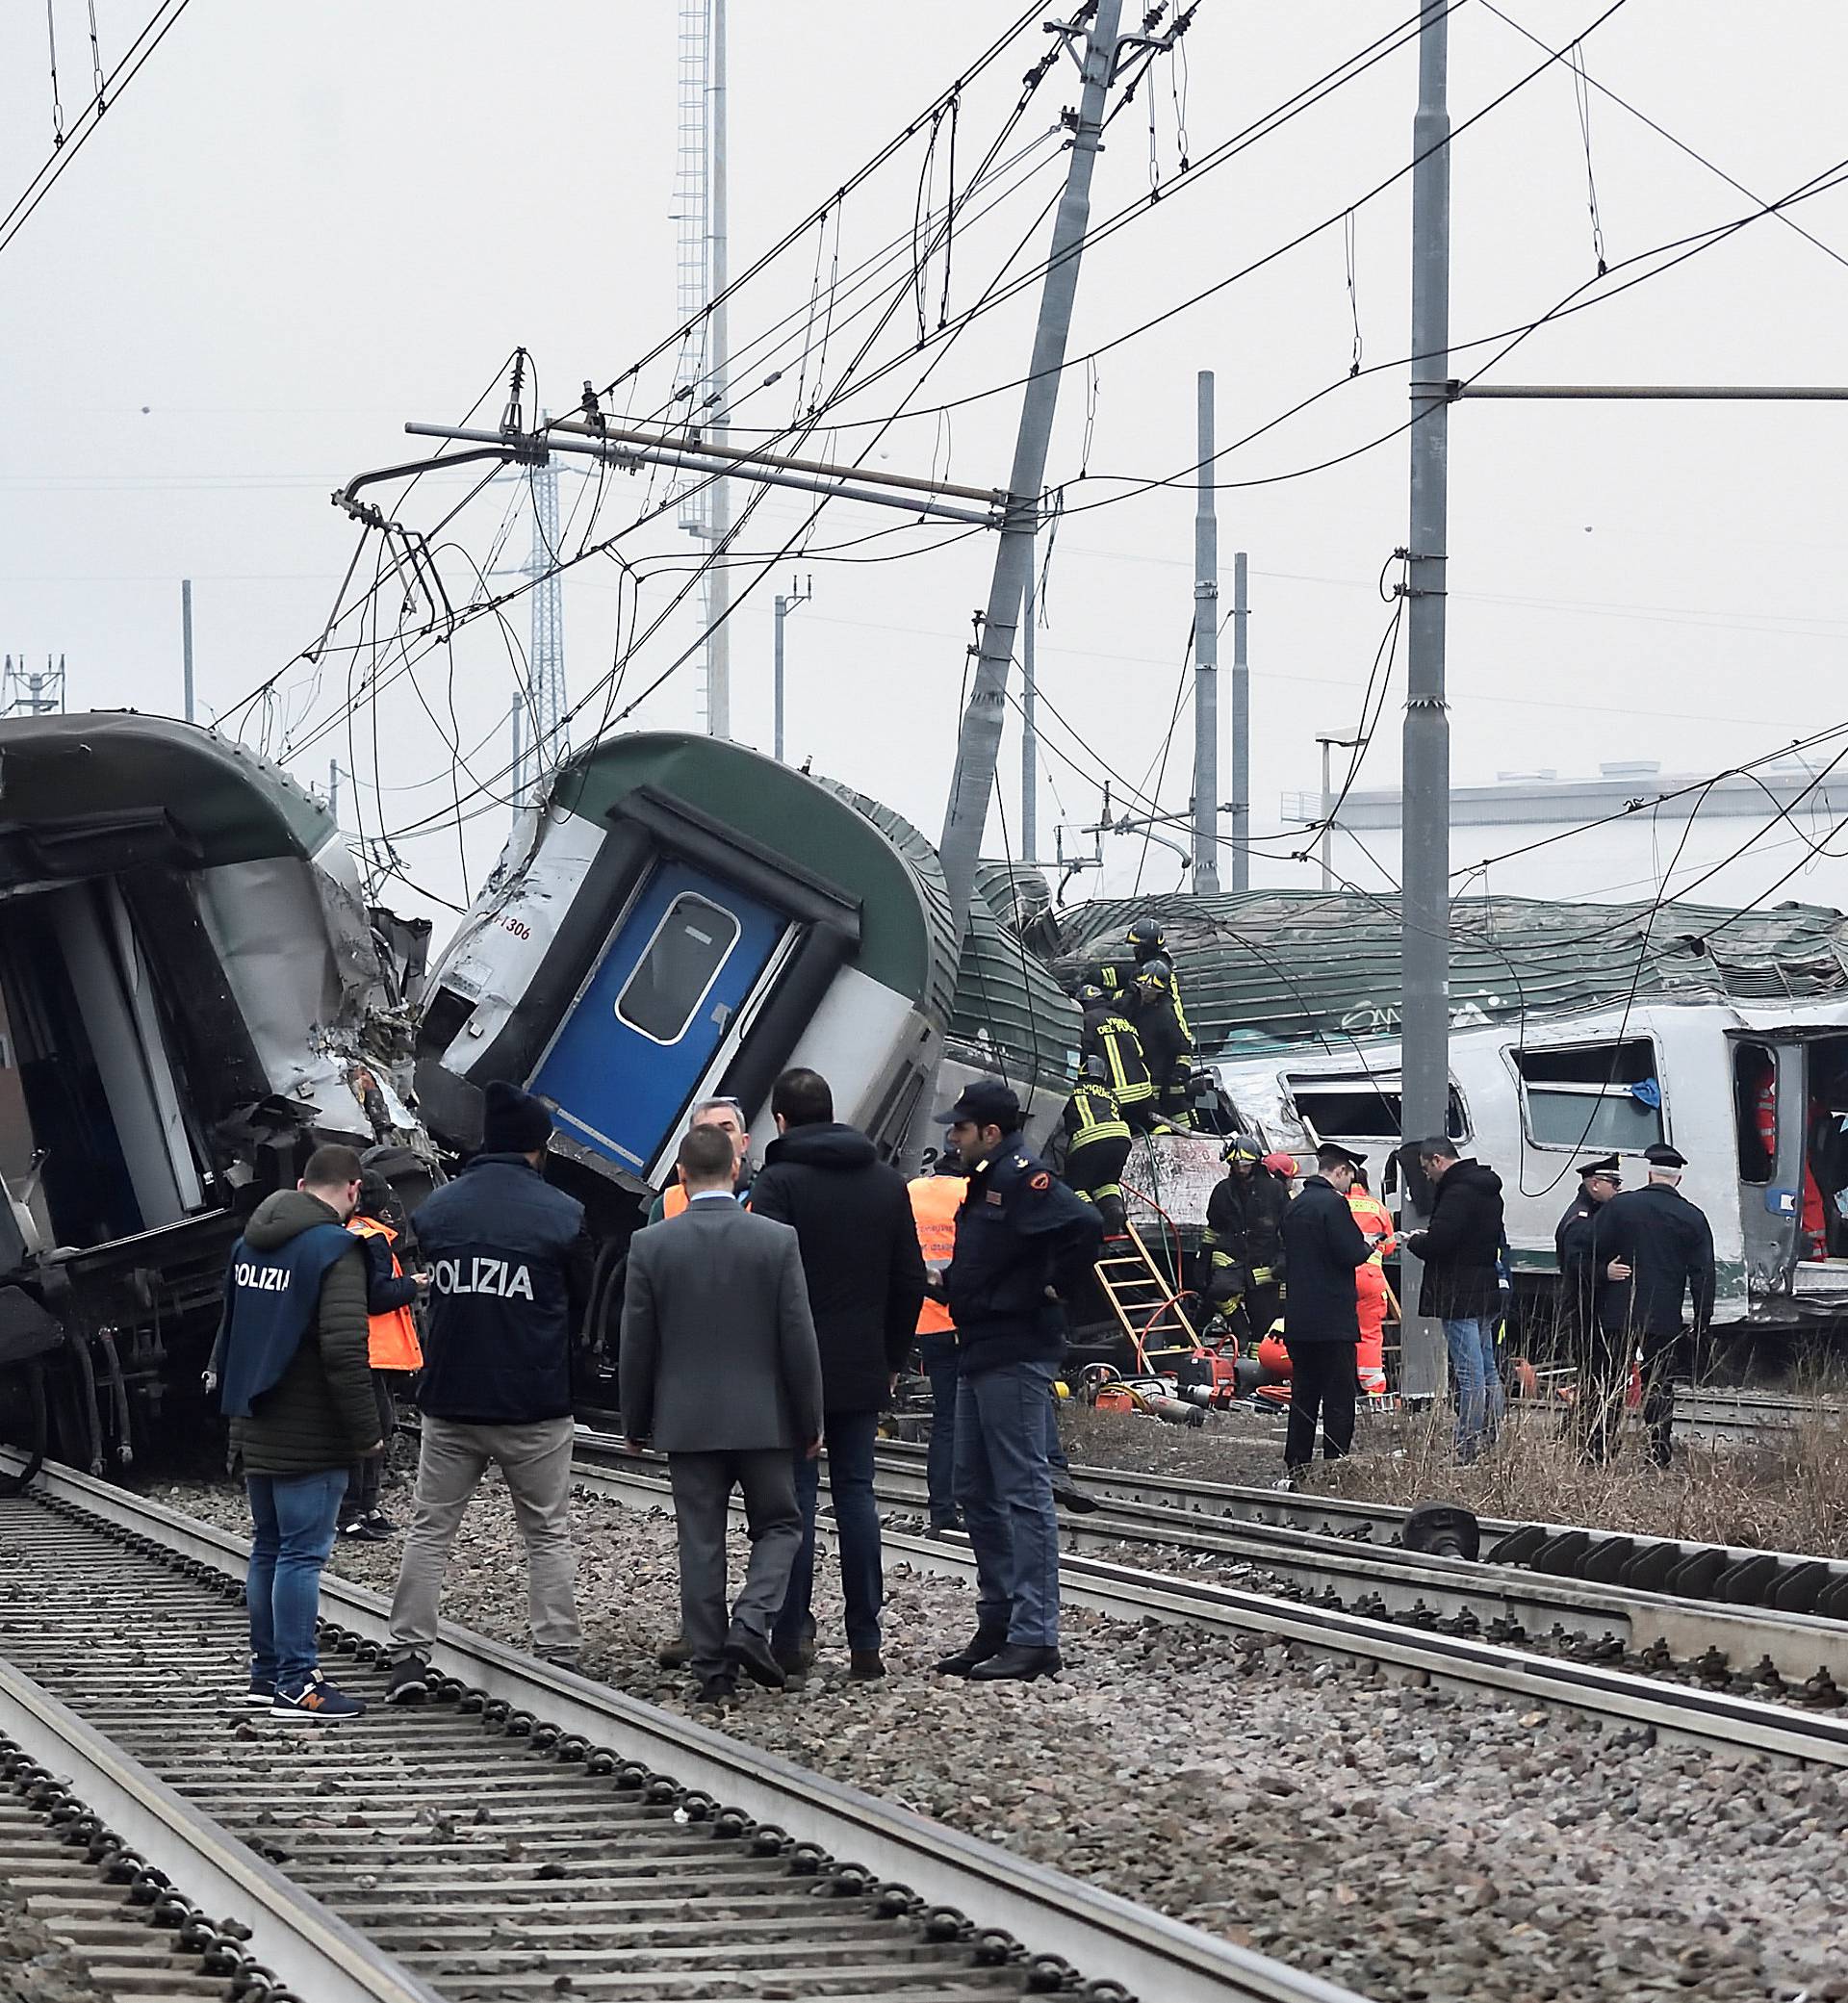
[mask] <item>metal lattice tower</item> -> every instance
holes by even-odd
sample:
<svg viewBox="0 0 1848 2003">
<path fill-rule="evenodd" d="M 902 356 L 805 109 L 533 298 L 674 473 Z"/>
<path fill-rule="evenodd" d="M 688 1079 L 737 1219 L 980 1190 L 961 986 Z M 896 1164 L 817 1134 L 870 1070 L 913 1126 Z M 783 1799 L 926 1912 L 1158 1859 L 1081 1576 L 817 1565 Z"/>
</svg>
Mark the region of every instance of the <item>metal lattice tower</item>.
<svg viewBox="0 0 1848 2003">
<path fill-rule="evenodd" d="M 678 35 L 678 128 L 674 212 L 677 222 L 677 313 L 690 326 L 677 358 L 675 383 L 677 420 L 709 439 L 723 430 L 728 366 L 725 306 L 712 303 L 726 289 L 725 0 L 680 0 Z M 700 680 L 705 726 L 711 734 L 730 735 L 728 587 L 724 574 L 713 566 L 703 578 L 702 603 L 706 629 Z M 729 496 L 723 482 L 714 485 L 685 480 L 680 490 L 679 526 L 710 548 L 730 534 Z"/>
<path fill-rule="evenodd" d="M 48 654 L 44 671 L 29 670 L 23 650 L 16 662 L 12 655 L 4 656 L 4 680 L 0 683 L 0 713 L 8 716 L 62 713 L 65 706 L 65 671 L 64 655 L 60 655 L 55 670 Z"/>
<path fill-rule="evenodd" d="M 563 723 L 569 706 L 565 671 L 561 578 L 558 574 L 560 524 L 558 472 L 552 463 L 529 472 L 533 537 L 526 573 L 536 580 L 531 595 L 528 670 L 532 718 L 534 780 L 539 785 L 569 750 L 568 727 Z"/>
</svg>

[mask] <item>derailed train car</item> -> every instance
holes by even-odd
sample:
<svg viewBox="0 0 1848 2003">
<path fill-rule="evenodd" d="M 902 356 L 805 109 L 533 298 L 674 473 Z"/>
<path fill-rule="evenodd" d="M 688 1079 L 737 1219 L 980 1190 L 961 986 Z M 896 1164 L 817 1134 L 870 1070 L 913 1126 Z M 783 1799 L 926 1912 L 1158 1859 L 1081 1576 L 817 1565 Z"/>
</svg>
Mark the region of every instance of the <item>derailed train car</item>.
<svg viewBox="0 0 1848 2003">
<path fill-rule="evenodd" d="M 808 1065 L 831 1079 L 839 1117 L 861 1127 L 887 1160 L 906 1148 L 940 1064 L 947 1083 L 983 1071 L 1014 1083 L 1039 1132 L 1056 1122 L 1075 1065 L 1078 1014 L 1046 968 L 1000 921 L 1014 895 L 1006 871 L 988 871 L 962 942 L 953 938 L 946 892 L 933 845 L 889 809 L 727 741 L 681 733 L 636 733 L 603 741 L 563 763 L 431 973 L 417 1040 L 416 1093 L 431 1132 L 459 1151 L 478 1143 L 483 1088 L 499 1077 L 533 1090 L 555 1108 L 554 1173 L 585 1200 L 600 1237 L 616 1249 L 665 1179 L 691 1107 L 703 1098 L 730 1096 L 743 1107 L 757 1151 L 776 1136 L 767 1109 L 771 1083 L 787 1065 Z"/>
<path fill-rule="evenodd" d="M 366 908 L 352 860 L 327 811 L 276 767 L 203 728 L 128 713 L 94 713 L 0 722 L 0 1423 L 11 1437 L 92 1469 L 126 1460 L 198 1411 L 198 1379 L 216 1329 L 225 1261 L 244 1219 L 270 1190 L 293 1185 L 309 1151 L 325 1140 L 387 1148 L 406 1188 L 434 1169 L 433 1151 L 405 1100 L 411 1053 L 410 981 L 420 968 L 421 930 Z"/>
</svg>

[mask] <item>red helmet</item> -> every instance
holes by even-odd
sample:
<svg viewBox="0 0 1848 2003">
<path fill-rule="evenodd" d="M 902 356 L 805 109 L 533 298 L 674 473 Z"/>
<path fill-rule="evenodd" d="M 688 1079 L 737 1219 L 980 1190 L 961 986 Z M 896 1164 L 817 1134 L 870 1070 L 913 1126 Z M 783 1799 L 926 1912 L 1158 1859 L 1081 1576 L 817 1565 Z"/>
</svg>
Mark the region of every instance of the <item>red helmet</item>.
<svg viewBox="0 0 1848 2003">
<path fill-rule="evenodd" d="M 1297 1166 L 1295 1158 L 1287 1153 L 1277 1151 L 1263 1156 L 1263 1166 L 1285 1178 L 1294 1178 L 1297 1172 Z"/>
</svg>

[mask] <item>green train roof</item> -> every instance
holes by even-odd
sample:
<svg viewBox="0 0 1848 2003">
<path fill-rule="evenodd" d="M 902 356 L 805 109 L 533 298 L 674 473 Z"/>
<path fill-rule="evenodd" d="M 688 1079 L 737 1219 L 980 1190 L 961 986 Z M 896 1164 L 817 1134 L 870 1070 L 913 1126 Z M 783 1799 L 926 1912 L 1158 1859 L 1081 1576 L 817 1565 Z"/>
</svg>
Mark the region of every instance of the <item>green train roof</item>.
<svg viewBox="0 0 1848 2003">
<path fill-rule="evenodd" d="M 315 856 L 338 831 L 328 811 L 281 768 L 232 740 L 197 725 L 128 711 L 93 711 L 0 720 L 0 823 L 38 827 L 95 820 L 100 816 L 161 812 L 199 845 L 205 867 L 285 855 Z"/>
<path fill-rule="evenodd" d="M 1791 904 L 1746 912 L 1691 905 L 1587 905 L 1502 898 L 1470 898 L 1451 904 L 1450 992 L 1453 1020 L 1491 1021 L 1646 1001 L 1798 999 L 1848 992 L 1848 920 L 1835 911 Z M 1088 961 L 1131 957 L 1123 936 L 1138 917 L 1151 915 L 1165 927 L 1198 1051 L 1225 1055 L 1305 1041 L 1345 1047 L 1353 1037 L 1397 1037 L 1399 1023 L 1401 924 L 1395 896 L 1258 892 L 1098 901 L 1060 912 L 1058 971 L 1070 982 Z"/>
</svg>

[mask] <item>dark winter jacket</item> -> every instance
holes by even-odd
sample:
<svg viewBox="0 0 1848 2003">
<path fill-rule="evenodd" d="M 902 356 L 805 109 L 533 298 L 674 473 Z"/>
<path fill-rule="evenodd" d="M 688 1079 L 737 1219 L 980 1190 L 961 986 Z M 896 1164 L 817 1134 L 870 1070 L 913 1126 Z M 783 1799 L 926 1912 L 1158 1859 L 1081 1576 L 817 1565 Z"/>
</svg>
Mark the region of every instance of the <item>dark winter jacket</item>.
<svg viewBox="0 0 1848 2003">
<path fill-rule="evenodd" d="M 1370 1258 L 1373 1246 L 1360 1229 L 1346 1197 L 1322 1175 L 1310 1175 L 1284 1215 L 1281 1227 L 1288 1275 L 1284 1302 L 1284 1336 L 1287 1347 L 1328 1342 L 1359 1343 L 1355 1271 Z"/>
<path fill-rule="evenodd" d="M 1429 1226 L 1402 1240 L 1402 1245 L 1424 1263 L 1418 1312 L 1445 1320 L 1486 1319 L 1499 1315 L 1501 1299 L 1497 1265 L 1503 1225 L 1502 1185 L 1498 1174 L 1470 1158 L 1456 1161 L 1437 1184 Z"/>
<path fill-rule="evenodd" d="M 1710 1226 L 1703 1212 L 1671 1185 L 1654 1183 L 1615 1195 L 1602 1207 L 1594 1225 L 1592 1257 L 1599 1284 L 1599 1325 L 1609 1331 L 1677 1335 L 1682 1326 L 1684 1297 L 1691 1297 L 1692 1322 L 1697 1331 L 1705 1331 L 1712 1318 L 1715 1295 L 1715 1259 Z M 1611 1281 L 1604 1269 L 1618 1258 L 1632 1268 L 1630 1279 Z"/>
<path fill-rule="evenodd" d="M 1082 1265 L 1094 1259 L 1103 1226 L 1095 1209 L 1056 1179 L 1015 1132 L 971 1172 L 957 1219 L 954 1255 L 945 1273 L 946 1303 L 957 1332 L 959 1367 L 965 1375 L 1025 1361 L 1061 1361 L 1065 1349 L 1065 1314 L 1052 1295 L 1077 1282 Z"/>
<path fill-rule="evenodd" d="M 1286 1276 L 1282 1225 L 1291 1203 L 1289 1181 L 1260 1165 L 1245 1176 L 1231 1168 L 1209 1194 L 1202 1243 L 1216 1268 L 1223 1263 L 1244 1270 L 1252 1284 L 1270 1284 Z"/>
<path fill-rule="evenodd" d="M 366 1258 L 360 1241 L 356 1240 L 322 1271 L 317 1304 L 292 1358 L 271 1387 L 253 1398 L 249 1416 L 232 1420 L 232 1443 L 248 1474 L 287 1477 L 321 1473 L 349 1464 L 379 1439 L 379 1420 L 369 1366 Z M 341 1222 L 331 1207 L 304 1192 L 292 1190 L 273 1193 L 258 1206 L 244 1233 L 244 1245 L 259 1254 L 275 1251 L 309 1230 Z M 216 1365 L 223 1376 L 225 1348 L 237 1340 L 235 1310 L 229 1303 Z"/>
<path fill-rule="evenodd" d="M 385 1315 L 414 1305 L 418 1293 L 417 1281 L 408 1274 L 393 1274 L 394 1249 L 392 1242 L 374 1233 L 360 1239 L 368 1264 L 368 1308 L 371 1315 Z"/>
<path fill-rule="evenodd" d="M 433 1417 L 468 1423 L 516 1425 L 565 1417 L 572 1411 L 571 1356 L 587 1306 L 595 1261 L 580 1202 L 546 1181 L 522 1154 L 480 1154 L 424 1202 L 415 1219 L 420 1246 L 433 1275 L 424 1370 L 416 1396 L 422 1411 Z"/>
<path fill-rule="evenodd" d="M 763 1166 L 750 1187 L 750 1211 L 795 1227 L 821 1359 L 824 1403 L 830 1412 L 874 1411 L 888 1402 L 891 1377 L 904 1368 L 914 1335 L 927 1278 L 907 1183 L 898 1170 L 879 1162 L 872 1142 L 852 1126 L 832 1122 L 796 1126 L 767 1147 Z"/>
<path fill-rule="evenodd" d="M 1593 1256 L 1594 1233 L 1602 1205 L 1580 1192 L 1570 1204 L 1555 1230 L 1555 1249 L 1560 1271 L 1559 1326 L 1568 1338 L 1582 1338 L 1594 1327 L 1598 1284 Z"/>
</svg>

